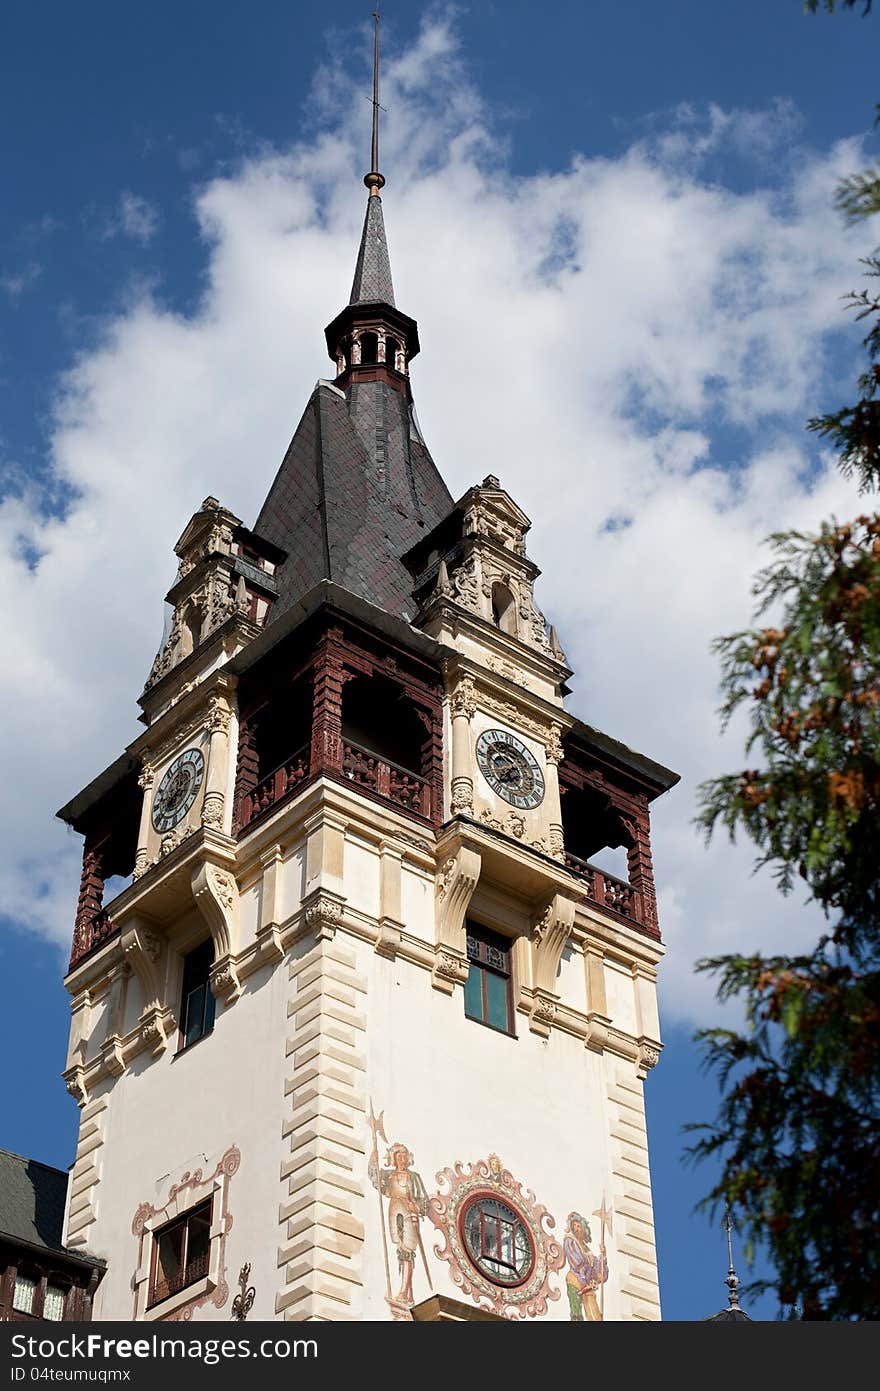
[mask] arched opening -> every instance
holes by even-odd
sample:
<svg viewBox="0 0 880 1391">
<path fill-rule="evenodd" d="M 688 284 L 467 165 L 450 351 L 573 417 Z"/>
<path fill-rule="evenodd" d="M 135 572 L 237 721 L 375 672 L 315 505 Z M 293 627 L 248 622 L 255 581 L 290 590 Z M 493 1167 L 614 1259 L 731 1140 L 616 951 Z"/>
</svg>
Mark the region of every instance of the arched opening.
<svg viewBox="0 0 880 1391">
<path fill-rule="evenodd" d="M 360 335 L 361 357 L 362 364 L 375 364 L 378 360 L 378 335 L 373 332 L 366 332 Z"/>
<path fill-rule="evenodd" d="M 496 582 L 492 588 L 491 602 L 492 606 L 492 618 L 495 625 L 505 632 L 516 636 L 516 605 L 513 595 L 508 587 L 500 582 Z"/>
<path fill-rule="evenodd" d="M 385 345 L 385 360 L 387 365 L 395 370 L 401 370 L 398 366 L 398 356 L 400 352 L 400 346 L 397 340 L 391 336 L 386 336 Z"/>
<path fill-rule="evenodd" d="M 385 761 L 417 774 L 422 774 L 427 730 L 401 687 L 384 676 L 364 677 L 353 678 L 344 686 L 342 694 L 342 739 Z"/>
<path fill-rule="evenodd" d="M 198 605 L 192 604 L 185 610 L 181 631 L 181 656 L 185 657 L 190 655 L 200 644 L 203 621 L 202 613 Z"/>
<path fill-rule="evenodd" d="M 566 854 L 584 865 L 599 855 L 603 856 L 599 867 L 623 880 L 627 880 L 627 864 L 626 853 L 631 843 L 631 838 L 622 823 L 620 817 L 607 798 L 597 791 L 587 788 L 580 789 L 569 787 L 561 789 L 562 821 Z"/>
<path fill-rule="evenodd" d="M 260 712 L 256 719 L 255 738 L 257 757 L 257 779 L 260 784 L 295 758 L 300 757 L 307 763 L 308 746 L 310 741 L 312 704 L 310 683 L 302 679 L 285 689 L 279 690 Z"/>
<path fill-rule="evenodd" d="M 353 678 L 342 689 L 343 776 L 359 785 L 423 815 L 429 814 L 429 786 L 426 775 L 429 745 L 428 732 L 411 701 L 399 685 L 383 676 Z"/>
</svg>

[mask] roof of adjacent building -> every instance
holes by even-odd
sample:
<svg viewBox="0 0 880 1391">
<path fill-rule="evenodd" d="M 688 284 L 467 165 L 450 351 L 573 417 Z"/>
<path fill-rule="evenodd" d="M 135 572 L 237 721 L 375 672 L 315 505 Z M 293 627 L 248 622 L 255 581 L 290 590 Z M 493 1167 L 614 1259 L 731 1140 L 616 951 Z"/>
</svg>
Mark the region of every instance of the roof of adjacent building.
<svg viewBox="0 0 880 1391">
<path fill-rule="evenodd" d="M 32 1245 L 61 1249 L 68 1176 L 66 1172 L 16 1154 L 0 1149 L 0 1235 Z"/>
</svg>

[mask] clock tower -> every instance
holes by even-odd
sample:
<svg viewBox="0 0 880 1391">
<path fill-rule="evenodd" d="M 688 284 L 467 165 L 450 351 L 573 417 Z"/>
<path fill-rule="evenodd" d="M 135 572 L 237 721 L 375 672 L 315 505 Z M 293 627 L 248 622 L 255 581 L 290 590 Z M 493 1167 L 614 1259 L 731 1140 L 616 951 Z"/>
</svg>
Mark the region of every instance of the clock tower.
<svg viewBox="0 0 880 1391">
<path fill-rule="evenodd" d="M 325 330 L 333 376 L 316 384 L 253 528 L 209 496 L 175 545 L 178 573 L 167 597 L 171 622 L 140 699 L 143 732 L 59 814 L 85 838 L 69 975 L 73 1014 L 65 1079 L 82 1112 L 65 1218 L 67 1247 L 108 1263 L 93 1304 L 95 1319 L 226 1320 L 237 1310 L 268 1319 L 659 1319 L 660 1313 L 643 1085 L 661 1050 L 654 982 L 662 954 L 650 846 L 650 804 L 678 781 L 674 773 L 578 718 L 566 705 L 571 668 L 534 595 L 539 572 L 527 553 L 528 518 L 492 472 L 455 501 L 437 470 L 413 415 L 410 368 L 420 348 L 416 322 L 396 306 L 384 223 L 375 125 L 366 214 L 349 303 Z M 626 868 L 615 876 L 602 863 L 614 847 Z"/>
</svg>

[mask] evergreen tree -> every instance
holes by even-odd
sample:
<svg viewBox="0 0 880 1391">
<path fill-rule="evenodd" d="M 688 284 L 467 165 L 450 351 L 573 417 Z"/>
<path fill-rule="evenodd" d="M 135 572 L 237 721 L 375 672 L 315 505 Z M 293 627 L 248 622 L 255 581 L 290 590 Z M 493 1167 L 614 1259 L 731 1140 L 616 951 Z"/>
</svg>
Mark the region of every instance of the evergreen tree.
<svg viewBox="0 0 880 1391">
<path fill-rule="evenodd" d="M 730 954 L 696 963 L 717 977 L 720 1000 L 740 999 L 746 1012 L 743 1030 L 708 1028 L 697 1036 L 723 1091 L 718 1115 L 691 1147 L 692 1156 L 721 1158 L 721 1175 L 703 1204 L 712 1208 L 729 1201 L 749 1239 L 766 1246 L 775 1278 L 752 1282 L 752 1290 L 774 1289 L 782 1306 L 799 1307 L 803 1319 L 880 1319 L 880 695 L 880 514 L 869 510 L 847 524 L 828 521 L 815 536 L 791 531 L 770 537 L 773 559 L 755 580 L 756 627 L 719 639 L 725 724 L 744 706 L 749 712 L 748 756 L 755 750 L 758 766 L 708 781 L 700 787 L 700 821 L 708 838 L 719 828 L 748 834 L 785 894 L 801 883 L 824 912 L 827 927 L 811 952 L 769 957 Z M 867 362 L 854 404 L 809 422 L 809 428 L 836 446 L 840 469 L 870 495 L 880 487 L 880 297 L 865 289 L 849 299 L 866 328 Z M 849 220 L 880 212 L 880 167 L 875 166 L 842 183 L 837 204 Z M 868 277 L 880 276 L 877 254 L 865 261 Z M 807 0 L 806 9 L 816 11 L 821 0 Z"/>
</svg>

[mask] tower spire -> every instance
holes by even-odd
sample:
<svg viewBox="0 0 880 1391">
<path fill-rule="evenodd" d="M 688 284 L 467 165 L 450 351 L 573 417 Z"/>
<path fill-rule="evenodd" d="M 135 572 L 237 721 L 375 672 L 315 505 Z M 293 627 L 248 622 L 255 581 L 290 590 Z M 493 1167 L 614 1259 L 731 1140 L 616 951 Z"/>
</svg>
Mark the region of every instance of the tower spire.
<svg viewBox="0 0 880 1391">
<path fill-rule="evenodd" d="M 374 27 L 373 93 L 372 104 L 372 125 L 371 170 L 363 179 L 371 197 L 378 196 L 381 189 L 385 185 L 385 180 L 378 167 L 378 126 L 379 104 L 379 34 L 380 16 L 378 10 L 373 11 Z"/>
<path fill-rule="evenodd" d="M 726 1208 L 724 1226 L 727 1236 L 729 1263 L 728 1273 L 725 1282 L 729 1292 L 729 1302 L 728 1306 L 730 1310 L 739 1310 L 738 1287 L 740 1283 L 735 1273 L 732 1250 L 732 1225 L 729 1204 Z"/>
</svg>

